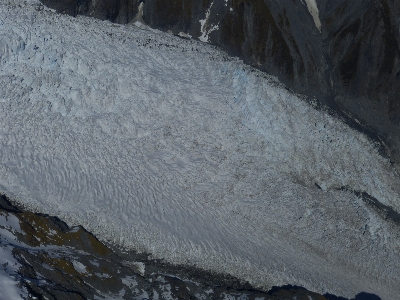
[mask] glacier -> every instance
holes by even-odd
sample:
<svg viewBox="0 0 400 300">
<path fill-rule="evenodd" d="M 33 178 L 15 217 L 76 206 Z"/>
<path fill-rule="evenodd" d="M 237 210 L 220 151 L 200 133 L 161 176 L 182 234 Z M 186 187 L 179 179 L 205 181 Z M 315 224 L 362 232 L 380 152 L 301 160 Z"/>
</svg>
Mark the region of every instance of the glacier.
<svg viewBox="0 0 400 300">
<path fill-rule="evenodd" d="M 208 270 L 227 273 L 247 281 L 265 291 L 274 285 L 295 284 L 314 291 L 352 297 L 362 291 L 374 293 L 385 299 L 394 299 L 400 292 L 399 228 L 351 191 L 364 191 L 385 205 L 400 212 L 400 184 L 398 175 L 387 159 L 378 154 L 378 145 L 324 110 L 318 110 L 301 96 L 292 93 L 274 78 L 243 64 L 237 58 L 231 58 L 216 48 L 198 41 L 183 39 L 139 25 L 119 25 L 83 17 L 74 18 L 58 14 L 35 1 L 14 0 L 0 3 L 0 191 L 31 210 L 57 216 L 71 224 L 81 224 L 101 238 L 127 248 L 150 253 L 171 263 L 194 265 Z"/>
</svg>

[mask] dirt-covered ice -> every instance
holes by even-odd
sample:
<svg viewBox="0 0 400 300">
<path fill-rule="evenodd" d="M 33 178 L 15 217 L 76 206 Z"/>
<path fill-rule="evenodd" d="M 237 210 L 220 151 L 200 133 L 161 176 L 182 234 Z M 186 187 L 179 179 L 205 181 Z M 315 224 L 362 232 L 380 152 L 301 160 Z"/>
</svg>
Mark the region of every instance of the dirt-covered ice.
<svg viewBox="0 0 400 300">
<path fill-rule="evenodd" d="M 101 237 L 131 248 L 145 251 L 174 263 L 185 263 L 238 276 L 260 288 L 268 289 L 273 285 L 296 284 L 318 292 L 352 296 L 362 291 L 376 293 L 385 300 L 400 294 L 399 230 L 352 193 L 341 188 L 363 191 L 399 212 L 399 179 L 386 159 L 379 156 L 375 145 L 365 137 L 324 112 L 317 111 L 272 79 L 207 45 L 132 26 L 122 26 L 87 18 L 60 16 L 32 1 L 0 2 L 0 186 L 3 192 L 33 209 L 59 216 L 65 220 L 83 225 Z"/>
</svg>

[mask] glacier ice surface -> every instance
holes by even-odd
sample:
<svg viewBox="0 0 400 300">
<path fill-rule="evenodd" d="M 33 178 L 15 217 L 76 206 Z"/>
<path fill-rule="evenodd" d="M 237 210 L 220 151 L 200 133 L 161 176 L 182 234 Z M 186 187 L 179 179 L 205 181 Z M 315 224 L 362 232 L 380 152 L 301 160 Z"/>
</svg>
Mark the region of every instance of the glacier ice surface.
<svg viewBox="0 0 400 300">
<path fill-rule="evenodd" d="M 260 288 L 268 289 L 273 285 L 296 284 L 321 293 L 327 292 L 350 297 L 362 291 L 376 293 L 385 300 L 400 294 L 399 230 L 352 193 L 339 189 L 345 186 L 358 191 L 363 191 L 399 211 L 399 179 L 387 160 L 380 156 L 374 143 L 323 111 L 318 111 L 270 77 L 228 57 L 214 47 L 191 40 L 185 40 L 141 26 L 123 26 L 87 18 L 58 15 L 33 1 L 14 0 L 0 3 L 0 187 L 3 192 L 31 209 L 58 216 L 72 224 L 81 224 L 99 236 L 125 247 L 147 252 L 173 263 L 184 263 L 237 276 Z"/>
</svg>

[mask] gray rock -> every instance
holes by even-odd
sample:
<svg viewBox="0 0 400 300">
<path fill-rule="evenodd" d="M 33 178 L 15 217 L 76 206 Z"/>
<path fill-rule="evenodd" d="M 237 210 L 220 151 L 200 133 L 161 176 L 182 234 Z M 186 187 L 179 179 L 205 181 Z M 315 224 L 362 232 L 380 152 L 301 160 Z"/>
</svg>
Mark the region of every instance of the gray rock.
<svg viewBox="0 0 400 300">
<path fill-rule="evenodd" d="M 370 127 L 387 145 L 387 155 L 398 164 L 400 156 L 400 130 L 400 101 L 398 96 L 400 92 L 400 52 L 399 48 L 400 34 L 400 22 L 398 16 L 400 9 L 400 1 L 329 1 L 323 0 L 321 4 L 321 16 L 326 56 L 330 67 L 330 79 L 332 83 L 332 98 L 337 106 L 344 111 L 348 111 L 353 118 L 357 118 L 360 122 Z"/>
</svg>

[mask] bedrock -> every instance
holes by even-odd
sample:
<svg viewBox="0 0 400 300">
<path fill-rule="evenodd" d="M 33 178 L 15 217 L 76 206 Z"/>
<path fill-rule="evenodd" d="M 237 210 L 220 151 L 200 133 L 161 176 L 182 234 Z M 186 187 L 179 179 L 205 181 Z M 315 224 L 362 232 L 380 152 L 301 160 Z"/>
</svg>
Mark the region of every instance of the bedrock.
<svg viewBox="0 0 400 300">
<path fill-rule="evenodd" d="M 348 123 L 369 135 L 382 144 L 382 154 L 390 157 L 397 166 L 400 161 L 400 58 L 399 42 L 400 38 L 400 20 L 396 17 L 400 12 L 400 1 L 374 1 L 370 0 L 352 1 L 339 0 L 335 1 L 317 0 L 320 28 L 308 4 L 314 1 L 292 0 L 98 0 L 41 0 L 43 4 L 55 9 L 59 12 L 74 15 L 85 15 L 123 24 L 139 20 L 154 28 L 217 45 L 232 55 L 240 57 L 246 63 L 276 76 L 292 90 L 317 99 L 323 104 L 329 106 Z"/>
</svg>

